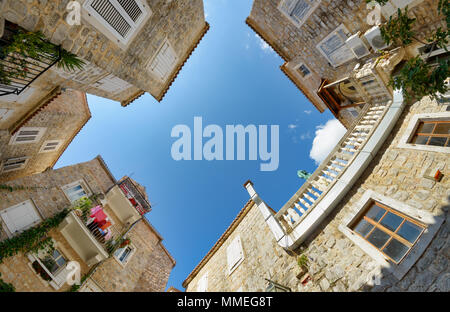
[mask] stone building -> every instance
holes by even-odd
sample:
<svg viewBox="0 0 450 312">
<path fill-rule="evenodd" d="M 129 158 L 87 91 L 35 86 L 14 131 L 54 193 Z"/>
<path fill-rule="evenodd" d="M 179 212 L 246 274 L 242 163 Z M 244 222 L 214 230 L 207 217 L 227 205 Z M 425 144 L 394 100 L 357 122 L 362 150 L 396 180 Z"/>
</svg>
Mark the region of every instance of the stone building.
<svg viewBox="0 0 450 312">
<path fill-rule="evenodd" d="M 22 97 L 27 97 L 37 103 L 50 94 L 54 88 L 66 87 L 118 101 L 124 106 L 130 103 L 145 92 L 149 92 L 156 100 L 161 101 L 185 63 L 209 28 L 209 24 L 205 20 L 203 4 L 202 0 L 180 0 L 176 1 L 156 0 L 81 0 L 73 2 L 67 0 L 45 1 L 8 0 L 0 2 L 0 33 L 10 37 L 20 29 L 35 32 L 40 31 L 50 43 L 74 54 L 85 62 L 83 69 L 69 72 L 59 68 L 51 62 L 38 70 L 43 74 L 37 77 L 35 73 L 29 75 L 29 80 L 34 79 Z M 11 91 L 9 87 L 1 85 L 0 91 Z M 19 87 L 19 91 L 26 87 L 26 82 Z"/>
<path fill-rule="evenodd" d="M 183 285 L 188 291 L 261 291 L 267 289 L 282 291 L 450 291 L 449 253 L 450 249 L 450 221 L 448 215 L 450 204 L 450 160 L 450 102 L 447 94 L 438 99 L 427 97 L 417 100 L 404 100 L 402 90 L 392 91 L 385 85 L 377 89 L 379 101 L 364 106 L 344 136 L 312 175 L 287 202 L 284 206 L 276 211 L 272 210 L 256 192 L 251 181 L 244 184 L 251 199 L 222 237 L 188 277 Z M 371 59 L 351 72 L 355 79 L 375 80 L 379 77 L 389 77 L 410 54 L 403 48 L 395 48 L 383 56 Z M 362 99 L 367 95 L 360 93 Z"/>
<path fill-rule="evenodd" d="M 46 99 L 45 103 L 36 110 L 32 109 L 27 115 L 21 116 L 14 113 L 11 120 L 0 120 L 0 182 L 11 180 L 33 174 L 42 172 L 49 168 L 53 167 L 61 155 L 91 117 L 85 93 L 68 89 L 58 92 L 55 96 Z M 21 104 L 10 102 L 11 107 L 21 110 Z"/>
<path fill-rule="evenodd" d="M 362 66 L 379 54 L 380 50 L 389 48 L 381 37 L 373 6 L 368 6 L 365 0 L 255 0 L 250 15 L 245 22 L 276 51 L 285 62 L 280 68 L 321 113 L 328 108 L 346 128 L 350 127 L 365 104 L 378 104 L 385 100 L 378 96 L 384 94 L 379 88 L 388 88 L 392 95 L 392 91 L 383 77 L 375 74 L 375 79 L 359 79 L 352 75 L 355 66 Z M 440 26 L 445 27 L 445 20 L 437 11 L 438 0 L 390 0 L 381 9 L 379 22 L 383 22 L 396 13 L 398 8 L 409 7 L 409 16 L 417 19 L 413 28 L 419 39 L 423 41 Z M 422 44 L 415 41 L 405 50 L 406 54 L 413 55 L 421 52 Z"/>
<path fill-rule="evenodd" d="M 166 284 L 175 261 L 162 244 L 162 237 L 135 207 L 139 205 L 148 211 L 150 204 L 142 201 L 144 197 L 128 179 L 116 180 L 100 156 L 90 161 L 17 179 L 6 183 L 12 190 L 0 188 L 0 248 L 0 272 L 3 280 L 14 285 L 17 291 L 66 291 L 71 289 L 67 282 L 69 276 L 76 276 L 72 261 L 79 264 L 81 285 L 80 291 L 164 291 Z M 53 224 L 50 229 L 12 256 L 5 254 L 23 234 L 33 238 L 33 231 L 49 224 Z M 87 198 L 91 199 L 92 203 L 88 202 Z"/>
</svg>

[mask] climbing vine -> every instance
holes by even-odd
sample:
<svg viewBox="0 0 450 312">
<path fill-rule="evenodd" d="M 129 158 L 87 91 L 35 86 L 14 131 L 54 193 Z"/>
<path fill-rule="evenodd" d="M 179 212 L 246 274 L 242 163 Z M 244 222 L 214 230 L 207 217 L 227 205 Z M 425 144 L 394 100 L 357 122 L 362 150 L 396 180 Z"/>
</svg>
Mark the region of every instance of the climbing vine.
<svg viewBox="0 0 450 312">
<path fill-rule="evenodd" d="M 1 272 L 0 275 L 0 292 L 15 292 L 15 288 L 12 284 L 4 282 L 2 278 L 1 277 Z"/>
</svg>

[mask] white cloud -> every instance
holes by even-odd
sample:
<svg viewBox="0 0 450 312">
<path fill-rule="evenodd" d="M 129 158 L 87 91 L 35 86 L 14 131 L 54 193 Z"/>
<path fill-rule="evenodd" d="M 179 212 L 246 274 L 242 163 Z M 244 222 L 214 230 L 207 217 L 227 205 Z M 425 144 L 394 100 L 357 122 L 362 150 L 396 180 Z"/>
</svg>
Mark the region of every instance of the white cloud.
<svg viewBox="0 0 450 312">
<path fill-rule="evenodd" d="M 260 47 L 263 51 L 267 53 L 274 52 L 272 48 L 260 37 L 256 34 L 255 35 L 255 36 L 257 39 Z"/>
<path fill-rule="evenodd" d="M 291 129 L 294 129 L 298 127 L 297 125 L 291 124 L 287 126 L 289 127 L 287 128 Z"/>
<path fill-rule="evenodd" d="M 312 111 L 310 110 L 305 110 L 304 113 L 308 114 L 308 115 L 312 113 Z"/>
<path fill-rule="evenodd" d="M 303 140 L 310 139 L 312 138 L 311 133 L 309 130 L 307 133 L 304 133 L 300 135 L 300 139 Z"/>
<path fill-rule="evenodd" d="M 310 157 L 319 165 L 329 154 L 333 150 L 335 146 L 347 131 L 343 125 L 336 119 L 328 120 L 325 125 L 321 125 L 317 127 L 316 133 L 316 137 L 314 138 L 312 148 L 310 152 Z"/>
</svg>

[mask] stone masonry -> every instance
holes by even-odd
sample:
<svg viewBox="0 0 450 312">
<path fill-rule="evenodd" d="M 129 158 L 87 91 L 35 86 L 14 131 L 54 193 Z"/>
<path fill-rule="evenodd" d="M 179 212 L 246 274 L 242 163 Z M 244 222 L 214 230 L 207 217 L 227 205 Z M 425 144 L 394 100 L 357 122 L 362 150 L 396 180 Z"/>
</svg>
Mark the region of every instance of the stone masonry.
<svg viewBox="0 0 450 312">
<path fill-rule="evenodd" d="M 449 251 L 450 247 L 450 221 L 448 215 L 450 199 L 449 159 L 448 154 L 428 151 L 413 150 L 398 147 L 399 141 L 405 132 L 410 120 L 415 114 L 444 112 L 446 107 L 429 98 L 424 98 L 405 108 L 397 124 L 365 172 L 348 192 L 338 205 L 313 234 L 291 255 L 278 246 L 258 209 L 249 203 L 248 212 L 233 229 L 217 244 L 188 277 L 184 284 L 187 291 L 196 291 L 199 279 L 208 271 L 208 291 L 235 291 L 242 286 L 243 291 L 262 291 L 267 285 L 266 278 L 297 291 L 439 291 L 446 292 L 450 291 Z M 400 281 L 387 271 L 382 270 L 378 275 L 379 283 L 374 285 L 367 282 L 377 264 L 372 258 L 345 236 L 338 228 L 345 216 L 350 212 L 366 190 L 371 190 L 443 219 L 444 221 L 428 246 L 420 257 Z M 233 238 L 240 234 L 245 257 L 239 267 L 228 277 L 227 272 L 227 259 L 226 248 Z M 311 279 L 304 284 L 296 276 L 299 271 L 297 256 L 303 254 L 309 259 L 308 270 Z M 440 183 L 423 178 L 424 173 L 430 168 L 439 168 L 444 175 Z"/>
<path fill-rule="evenodd" d="M 115 42 L 109 39 L 98 29 L 82 17 L 81 25 L 70 26 L 66 21 L 68 0 L 43 1 L 39 0 L 28 1 L 22 0 L 2 0 L 0 4 L 0 13 L 3 18 L 30 31 L 41 31 L 47 39 L 69 51 L 86 61 L 87 67 L 81 72 L 73 75 L 59 74 L 57 69 L 53 71 L 54 76 L 51 80 L 56 85 L 67 87 L 119 101 L 125 106 L 145 91 L 151 93 L 159 102 L 175 78 L 178 72 L 208 28 L 204 15 L 203 4 L 202 0 L 183 0 L 177 1 L 155 0 L 144 0 L 151 10 L 152 14 L 143 27 L 126 48 L 118 46 Z M 147 69 L 148 64 L 166 37 L 170 42 L 178 57 L 178 64 L 166 81 L 160 81 L 153 77 Z M 106 91 L 96 87 L 95 83 L 109 74 L 123 80 L 124 90 L 112 92 Z M 78 1 L 83 6 L 84 0 Z"/>
</svg>

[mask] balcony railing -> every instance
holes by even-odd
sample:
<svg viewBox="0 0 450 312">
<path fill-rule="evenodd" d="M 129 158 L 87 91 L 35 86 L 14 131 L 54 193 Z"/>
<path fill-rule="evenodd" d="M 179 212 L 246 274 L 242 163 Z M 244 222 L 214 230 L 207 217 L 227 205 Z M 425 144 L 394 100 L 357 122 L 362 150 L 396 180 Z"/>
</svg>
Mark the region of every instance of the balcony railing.
<svg viewBox="0 0 450 312">
<path fill-rule="evenodd" d="M 151 211 L 151 206 L 149 202 L 147 201 L 145 197 L 134 184 L 131 180 L 130 178 L 127 178 L 122 181 L 118 183 L 119 186 L 125 195 L 128 199 L 141 215 L 142 215 Z"/>
<path fill-rule="evenodd" d="M 362 112 L 361 116 L 354 124 L 329 155 L 322 163 L 313 174 L 275 216 L 283 227 L 286 233 L 292 232 L 307 216 L 341 177 L 347 169 L 354 161 L 376 129 L 390 105 L 390 101 L 387 105 L 366 106 Z"/>
<path fill-rule="evenodd" d="M 7 76 L 0 84 L 0 96 L 3 96 L 12 94 L 19 95 L 38 78 L 58 62 L 61 60 L 61 48 L 55 45 L 55 53 L 51 54 L 47 53 L 37 53 L 38 57 L 34 58 L 18 53 L 10 53 L 6 55 L 0 52 L 0 68 Z M 4 48 L 12 43 L 12 37 L 21 29 L 16 25 L 5 21 L 5 27 L 3 36 L 0 39 L 0 49 L 3 53 Z M 20 71 L 20 75 L 16 73 Z"/>
</svg>

